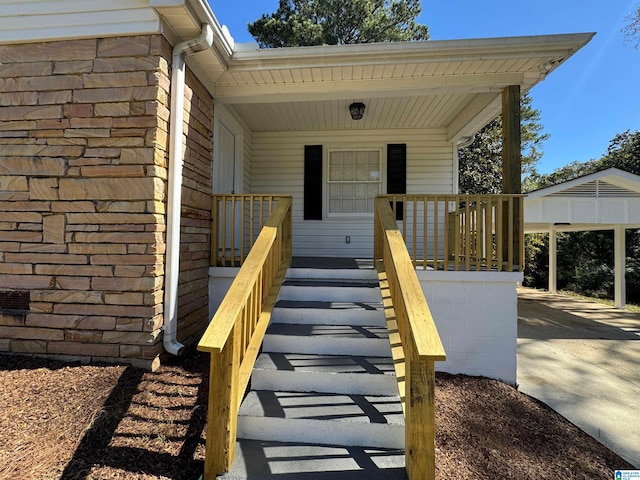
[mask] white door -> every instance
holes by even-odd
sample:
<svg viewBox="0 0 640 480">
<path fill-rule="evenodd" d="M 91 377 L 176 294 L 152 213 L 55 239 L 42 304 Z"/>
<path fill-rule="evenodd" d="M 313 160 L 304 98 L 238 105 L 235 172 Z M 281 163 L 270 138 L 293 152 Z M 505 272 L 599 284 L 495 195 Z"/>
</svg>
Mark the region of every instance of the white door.
<svg viewBox="0 0 640 480">
<path fill-rule="evenodd" d="M 240 193 L 241 189 L 238 172 L 239 161 L 237 147 L 238 139 L 233 131 L 223 121 L 217 121 L 217 153 L 214 163 L 214 193 L 223 194 L 231 194 Z M 241 234 L 241 214 L 236 203 L 235 208 L 231 201 L 226 201 L 223 211 L 216 212 L 219 216 L 219 222 L 225 221 L 225 228 L 220 230 L 220 236 L 218 240 L 219 248 L 225 251 L 224 257 L 234 257 L 242 252 L 240 248 L 242 241 Z M 226 233 L 223 238 L 223 231 Z"/>
<path fill-rule="evenodd" d="M 215 174 L 216 193 L 223 193 L 231 194 L 236 193 L 235 188 L 236 180 L 235 176 L 236 168 L 236 141 L 235 134 L 222 122 L 218 122 L 218 149 L 217 168 Z"/>
</svg>

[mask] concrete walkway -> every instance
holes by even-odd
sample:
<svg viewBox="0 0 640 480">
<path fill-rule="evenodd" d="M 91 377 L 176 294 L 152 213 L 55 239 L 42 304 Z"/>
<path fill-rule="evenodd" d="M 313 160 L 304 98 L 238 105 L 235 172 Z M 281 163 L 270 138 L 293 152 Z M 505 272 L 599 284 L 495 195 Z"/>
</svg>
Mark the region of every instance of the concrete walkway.
<svg viewBox="0 0 640 480">
<path fill-rule="evenodd" d="M 640 468 L 640 315 L 563 295 L 551 295 L 546 292 L 523 288 L 518 288 L 518 381 L 520 390 L 544 402 L 634 465 Z"/>
</svg>

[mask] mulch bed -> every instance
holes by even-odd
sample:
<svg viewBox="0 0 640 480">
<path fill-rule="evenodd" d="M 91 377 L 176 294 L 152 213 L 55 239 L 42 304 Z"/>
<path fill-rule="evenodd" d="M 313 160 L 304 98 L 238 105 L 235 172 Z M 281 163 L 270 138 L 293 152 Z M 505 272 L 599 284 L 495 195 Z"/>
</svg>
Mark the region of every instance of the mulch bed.
<svg viewBox="0 0 640 480">
<path fill-rule="evenodd" d="M 77 480 L 82 479 L 195 480 L 202 474 L 204 457 L 204 428 L 206 420 L 208 359 L 206 355 L 191 352 L 152 372 L 124 366 L 67 364 L 51 360 L 0 355 L 0 480 Z M 631 465 L 543 404 L 502 383 L 484 378 L 438 374 L 436 394 L 437 416 L 437 478 L 442 479 L 613 479 L 614 469 L 632 469 Z"/>
</svg>

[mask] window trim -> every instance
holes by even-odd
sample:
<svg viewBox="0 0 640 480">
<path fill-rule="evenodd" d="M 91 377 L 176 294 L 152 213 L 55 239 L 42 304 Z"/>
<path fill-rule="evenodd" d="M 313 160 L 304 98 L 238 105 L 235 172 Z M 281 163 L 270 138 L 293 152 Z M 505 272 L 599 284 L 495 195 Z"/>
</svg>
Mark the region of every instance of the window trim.
<svg viewBox="0 0 640 480">
<path fill-rule="evenodd" d="M 330 182 L 330 161 L 332 152 L 353 152 L 364 151 L 369 152 L 373 151 L 378 152 L 380 177 L 377 182 L 379 186 L 378 194 L 385 194 L 387 189 L 386 180 L 386 173 L 387 163 L 386 159 L 387 151 L 386 145 L 373 145 L 358 144 L 354 145 L 344 146 L 336 145 L 326 146 L 324 152 L 324 177 L 323 186 L 324 192 L 323 199 L 324 219 L 338 220 L 369 219 L 373 218 L 374 212 L 340 213 L 334 213 L 330 212 L 330 185 L 335 182 Z M 359 182 L 362 183 L 375 183 L 373 182 Z"/>
</svg>

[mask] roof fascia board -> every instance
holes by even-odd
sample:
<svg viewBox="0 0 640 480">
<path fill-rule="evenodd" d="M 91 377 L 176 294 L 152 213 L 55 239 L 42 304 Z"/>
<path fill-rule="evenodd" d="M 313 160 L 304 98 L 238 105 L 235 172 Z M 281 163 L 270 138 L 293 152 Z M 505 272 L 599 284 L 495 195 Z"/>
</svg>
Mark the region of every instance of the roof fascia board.
<svg viewBox="0 0 640 480">
<path fill-rule="evenodd" d="M 230 71 L 237 72 L 248 70 L 274 69 L 300 67 L 351 66 L 369 64 L 394 64 L 406 62 L 421 62 L 479 60 L 494 60 L 512 58 L 552 58 L 560 62 L 582 47 L 593 37 L 594 33 L 537 36 L 433 41 L 363 44 L 328 46 L 294 47 L 235 51 L 230 66 Z M 549 71 L 555 67 L 551 65 Z"/>
</svg>

